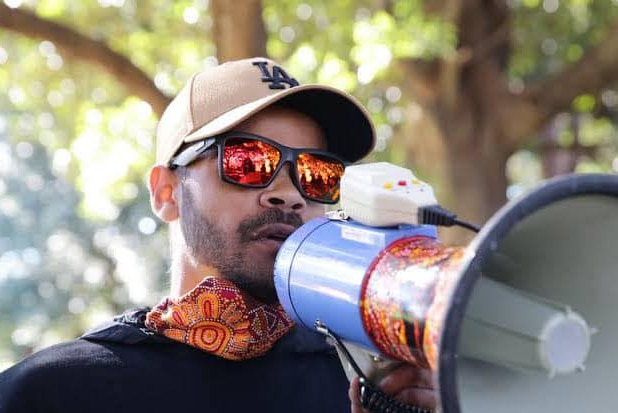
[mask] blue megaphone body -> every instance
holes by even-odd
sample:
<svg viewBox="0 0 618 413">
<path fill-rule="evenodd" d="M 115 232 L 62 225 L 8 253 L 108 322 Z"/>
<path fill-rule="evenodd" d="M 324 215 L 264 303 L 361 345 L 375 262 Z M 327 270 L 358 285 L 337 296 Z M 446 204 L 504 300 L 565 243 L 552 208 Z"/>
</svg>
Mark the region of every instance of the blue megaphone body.
<svg viewBox="0 0 618 413">
<path fill-rule="evenodd" d="M 343 340 L 355 343 L 375 353 L 379 352 L 365 330 L 361 318 L 361 294 L 365 277 L 375 260 L 388 245 L 399 239 L 417 236 L 436 239 L 437 235 L 436 227 L 428 225 L 401 225 L 394 227 L 382 228 L 367 226 L 352 220 L 347 220 L 325 217 L 319 217 L 304 224 L 288 238 L 279 251 L 275 265 L 275 285 L 279 299 L 284 308 L 297 324 L 315 330 L 315 324 L 318 320 L 338 335 Z"/>
</svg>

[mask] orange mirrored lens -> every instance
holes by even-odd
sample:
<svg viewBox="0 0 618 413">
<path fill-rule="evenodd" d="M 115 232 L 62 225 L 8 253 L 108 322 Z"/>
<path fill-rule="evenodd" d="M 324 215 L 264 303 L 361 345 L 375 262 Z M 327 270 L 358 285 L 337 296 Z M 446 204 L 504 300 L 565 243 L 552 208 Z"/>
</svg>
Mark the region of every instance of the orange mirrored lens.
<svg viewBox="0 0 618 413">
<path fill-rule="evenodd" d="M 226 140 L 224 147 L 223 162 L 223 172 L 227 178 L 241 184 L 251 186 L 256 186 L 265 185 L 272 177 L 281 159 L 281 154 L 279 150 L 268 143 L 256 140 L 237 138 L 231 138 Z"/>
<path fill-rule="evenodd" d="M 298 155 L 297 162 L 298 180 L 306 196 L 315 200 L 330 201 L 336 201 L 339 196 L 339 184 L 344 171 L 344 165 L 337 160 L 330 157 L 307 153 Z"/>
</svg>

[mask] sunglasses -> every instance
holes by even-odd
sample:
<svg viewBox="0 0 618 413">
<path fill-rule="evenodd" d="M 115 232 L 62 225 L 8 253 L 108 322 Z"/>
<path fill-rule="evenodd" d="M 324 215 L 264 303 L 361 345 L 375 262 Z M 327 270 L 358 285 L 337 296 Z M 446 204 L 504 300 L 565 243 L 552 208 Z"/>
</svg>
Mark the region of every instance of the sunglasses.
<svg viewBox="0 0 618 413">
<path fill-rule="evenodd" d="M 346 165 L 345 161 L 328 152 L 310 149 L 300 149 L 287 147 L 274 141 L 255 134 L 239 132 L 229 132 L 224 134 L 198 142 L 184 149 L 170 161 L 170 168 L 174 169 L 179 166 L 186 166 L 197 159 L 209 149 L 218 148 L 218 169 L 220 178 L 226 182 L 248 188 L 263 188 L 269 186 L 286 162 L 290 163 L 292 180 L 295 186 L 304 198 L 321 203 L 333 204 L 339 201 L 339 185 Z"/>
</svg>

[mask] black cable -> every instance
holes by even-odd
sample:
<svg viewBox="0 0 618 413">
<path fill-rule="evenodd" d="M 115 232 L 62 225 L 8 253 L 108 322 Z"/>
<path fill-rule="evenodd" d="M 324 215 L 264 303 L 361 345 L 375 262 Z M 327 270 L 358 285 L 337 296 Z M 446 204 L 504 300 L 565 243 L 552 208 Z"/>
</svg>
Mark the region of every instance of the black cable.
<svg viewBox="0 0 618 413">
<path fill-rule="evenodd" d="M 457 215 L 445 209 L 438 205 L 432 205 L 430 206 L 422 207 L 418 209 L 418 220 L 419 224 L 435 225 L 448 227 L 456 225 L 465 228 L 474 232 L 480 232 L 480 227 L 470 223 L 461 220 L 457 218 Z"/>
<path fill-rule="evenodd" d="M 359 378 L 359 395 L 362 407 L 372 413 L 435 413 L 430 409 L 423 409 L 419 407 L 402 403 L 378 389 L 365 375 L 352 356 L 344 344 L 342 340 L 317 319 L 315 324 L 317 331 L 325 335 L 331 339 L 333 343 L 342 353 L 347 362 L 350 364 Z"/>
<path fill-rule="evenodd" d="M 476 225 L 469 223 L 465 221 L 462 221 L 458 219 L 456 219 L 454 223 L 454 224 L 470 230 L 477 233 L 480 231 L 480 227 Z"/>
</svg>

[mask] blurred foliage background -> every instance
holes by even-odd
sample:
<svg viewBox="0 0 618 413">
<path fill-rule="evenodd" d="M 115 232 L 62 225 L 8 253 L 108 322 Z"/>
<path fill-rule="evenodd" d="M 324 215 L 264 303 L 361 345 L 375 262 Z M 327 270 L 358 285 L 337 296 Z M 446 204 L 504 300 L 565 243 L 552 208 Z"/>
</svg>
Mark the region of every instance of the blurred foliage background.
<svg viewBox="0 0 618 413">
<path fill-rule="evenodd" d="M 435 186 L 443 203 L 468 220 L 482 223 L 503 203 L 547 177 L 568 172 L 616 172 L 618 165 L 618 0 L 345 0 L 335 1 L 313 0 L 109 0 L 87 1 L 49 0 L 3 0 L 0 4 L 0 371 L 36 349 L 67 339 L 129 307 L 154 304 L 166 293 L 168 248 L 165 230 L 151 213 L 145 179 L 154 159 L 154 130 L 159 113 L 193 72 L 222 61 L 254 55 L 267 55 L 279 61 L 302 83 L 322 82 L 345 89 L 359 98 L 369 109 L 375 121 L 379 139 L 371 160 L 386 160 L 407 166 Z M 454 242 L 466 242 L 461 233 L 446 234 Z"/>
</svg>

